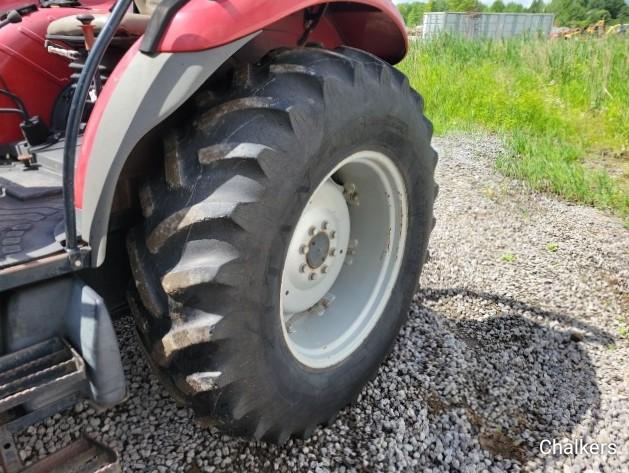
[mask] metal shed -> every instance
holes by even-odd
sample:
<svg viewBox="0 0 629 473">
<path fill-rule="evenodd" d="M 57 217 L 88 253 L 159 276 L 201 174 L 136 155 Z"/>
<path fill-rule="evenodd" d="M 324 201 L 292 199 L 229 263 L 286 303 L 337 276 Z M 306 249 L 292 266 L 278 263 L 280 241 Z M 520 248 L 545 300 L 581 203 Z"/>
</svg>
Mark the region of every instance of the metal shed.
<svg viewBox="0 0 629 473">
<path fill-rule="evenodd" d="M 429 38 L 445 32 L 453 34 L 458 34 L 470 38 L 480 37 L 497 39 L 506 38 L 523 34 L 541 34 L 545 36 L 549 35 L 553 24 L 554 14 L 520 13 L 465 13 L 443 12 L 426 12 L 423 17 L 423 38 Z"/>
</svg>

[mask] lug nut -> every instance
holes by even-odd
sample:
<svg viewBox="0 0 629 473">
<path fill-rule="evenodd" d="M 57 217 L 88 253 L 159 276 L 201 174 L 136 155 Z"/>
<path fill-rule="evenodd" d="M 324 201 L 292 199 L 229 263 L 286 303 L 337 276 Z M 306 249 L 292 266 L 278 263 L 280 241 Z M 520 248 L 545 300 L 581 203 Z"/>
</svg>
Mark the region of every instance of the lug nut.
<svg viewBox="0 0 629 473">
<path fill-rule="evenodd" d="M 334 239 L 336 235 L 336 232 L 335 231 L 331 231 L 329 234 L 330 239 Z"/>
<path fill-rule="evenodd" d="M 323 221 L 321 225 L 322 230 L 327 230 L 329 225 L 327 221 Z"/>
<path fill-rule="evenodd" d="M 314 273 L 310 273 L 308 277 L 309 280 L 313 281 L 317 278 L 317 274 L 313 272 Z"/>
<path fill-rule="evenodd" d="M 302 273 L 306 272 L 307 266 L 306 264 L 301 264 L 299 268 L 299 271 Z"/>
<path fill-rule="evenodd" d="M 329 251 L 329 256 L 333 257 L 334 256 L 336 255 L 336 250 L 335 248 L 331 248 Z"/>
<path fill-rule="evenodd" d="M 314 234 L 315 236 L 316 230 L 317 230 L 315 226 L 311 226 L 308 231 L 309 235 L 313 236 Z"/>
<path fill-rule="evenodd" d="M 328 267 L 327 265 L 323 265 L 321 268 L 321 272 L 322 274 L 326 274 L 328 271 Z"/>
<path fill-rule="evenodd" d="M 299 253 L 302 254 L 306 254 L 308 249 L 308 246 L 304 244 L 302 244 L 299 249 Z"/>
</svg>

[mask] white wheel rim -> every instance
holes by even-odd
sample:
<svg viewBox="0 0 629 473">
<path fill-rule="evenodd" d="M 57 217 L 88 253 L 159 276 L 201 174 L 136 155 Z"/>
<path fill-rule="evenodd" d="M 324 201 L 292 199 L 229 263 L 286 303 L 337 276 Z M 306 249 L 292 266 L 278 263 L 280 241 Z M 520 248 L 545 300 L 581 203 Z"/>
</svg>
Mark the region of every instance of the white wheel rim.
<svg viewBox="0 0 629 473">
<path fill-rule="evenodd" d="M 280 310 L 284 338 L 293 356 L 303 364 L 312 368 L 325 368 L 343 361 L 360 347 L 382 316 L 396 282 L 403 259 L 408 224 L 407 193 L 402 176 L 392 160 L 381 152 L 367 150 L 358 152 L 346 158 L 329 173 L 312 194 L 297 223 L 288 248 L 282 276 Z"/>
</svg>

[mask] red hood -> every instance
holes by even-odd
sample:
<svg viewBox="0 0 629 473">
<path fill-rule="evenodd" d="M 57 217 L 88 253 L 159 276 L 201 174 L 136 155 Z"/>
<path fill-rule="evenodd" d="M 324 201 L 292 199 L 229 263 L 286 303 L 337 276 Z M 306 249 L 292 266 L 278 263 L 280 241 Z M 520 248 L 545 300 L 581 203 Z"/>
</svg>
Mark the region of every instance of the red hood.
<svg viewBox="0 0 629 473">
<path fill-rule="evenodd" d="M 9 11 L 14 9 L 26 6 L 34 3 L 27 0 L 0 0 L 0 17 Z"/>
</svg>

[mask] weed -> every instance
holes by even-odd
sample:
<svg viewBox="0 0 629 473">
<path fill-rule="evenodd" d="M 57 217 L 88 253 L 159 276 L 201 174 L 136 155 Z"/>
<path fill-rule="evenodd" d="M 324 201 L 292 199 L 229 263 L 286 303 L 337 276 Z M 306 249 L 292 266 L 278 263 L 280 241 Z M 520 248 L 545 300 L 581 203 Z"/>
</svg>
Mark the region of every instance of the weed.
<svg viewBox="0 0 629 473">
<path fill-rule="evenodd" d="M 554 253 L 555 251 L 556 253 L 559 247 L 560 246 L 556 243 L 551 243 L 553 242 L 546 244 L 546 249 L 550 252 Z"/>
<path fill-rule="evenodd" d="M 504 253 L 501 257 L 502 260 L 506 262 L 513 263 L 517 261 L 517 255 L 514 254 L 510 252 L 506 252 L 508 253 Z"/>
<path fill-rule="evenodd" d="M 495 161 L 497 168 L 505 174 L 525 181 L 533 188 L 558 194 L 567 199 L 615 211 L 629 226 L 629 176 L 622 158 L 629 148 L 629 38 L 622 35 L 566 41 L 551 41 L 541 38 L 514 38 L 502 41 L 470 40 L 445 35 L 429 41 L 413 42 L 408 57 L 398 67 L 409 76 L 412 85 L 424 95 L 427 115 L 433 120 L 437 132 L 485 130 L 503 136 L 509 151 Z"/>
</svg>

